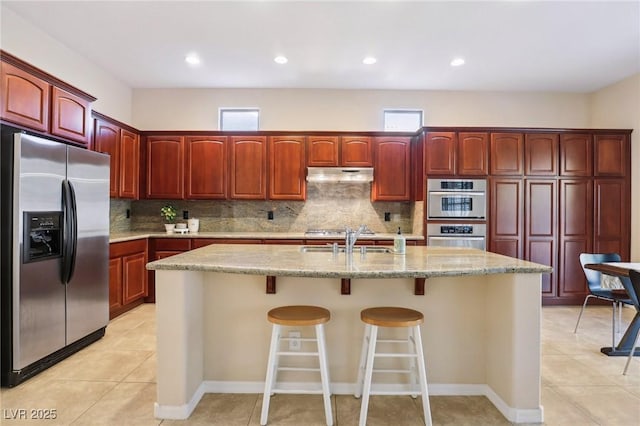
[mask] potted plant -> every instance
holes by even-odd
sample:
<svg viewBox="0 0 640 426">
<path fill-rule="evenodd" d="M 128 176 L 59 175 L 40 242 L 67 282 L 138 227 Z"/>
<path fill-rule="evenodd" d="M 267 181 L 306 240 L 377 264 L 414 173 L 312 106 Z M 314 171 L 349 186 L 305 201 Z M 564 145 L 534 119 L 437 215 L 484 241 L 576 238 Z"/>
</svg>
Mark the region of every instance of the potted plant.
<svg viewBox="0 0 640 426">
<path fill-rule="evenodd" d="M 165 225 L 166 233 L 173 233 L 175 228 L 175 221 L 177 214 L 175 207 L 171 205 L 166 205 L 161 208 L 161 215 L 166 221 Z"/>
</svg>

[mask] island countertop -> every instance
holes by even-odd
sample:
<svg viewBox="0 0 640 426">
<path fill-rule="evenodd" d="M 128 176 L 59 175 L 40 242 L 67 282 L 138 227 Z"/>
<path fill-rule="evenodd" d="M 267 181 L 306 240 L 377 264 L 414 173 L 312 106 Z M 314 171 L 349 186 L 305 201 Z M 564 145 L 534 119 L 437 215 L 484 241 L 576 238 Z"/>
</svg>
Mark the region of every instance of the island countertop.
<svg viewBox="0 0 640 426">
<path fill-rule="evenodd" d="M 353 254 L 322 252 L 302 252 L 301 246 L 220 244 L 208 246 L 149 263 L 146 269 L 153 270 L 171 270 L 216 272 L 255 275 L 330 278 L 417 278 L 514 273 L 552 273 L 551 267 L 475 249 L 416 246 L 408 246 L 404 255 L 389 253 L 368 252 L 362 256 L 356 246 Z"/>
</svg>

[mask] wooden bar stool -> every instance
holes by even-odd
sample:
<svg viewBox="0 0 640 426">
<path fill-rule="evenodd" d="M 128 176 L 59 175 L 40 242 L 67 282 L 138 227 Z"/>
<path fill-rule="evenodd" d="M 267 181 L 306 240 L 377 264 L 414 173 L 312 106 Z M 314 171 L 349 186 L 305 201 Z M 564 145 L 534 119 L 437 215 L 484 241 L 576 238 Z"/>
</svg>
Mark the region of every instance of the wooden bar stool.
<svg viewBox="0 0 640 426">
<path fill-rule="evenodd" d="M 324 324 L 330 320 L 330 312 L 324 308 L 313 306 L 285 306 L 271 309 L 267 315 L 268 321 L 273 324 L 272 335 L 265 384 L 260 424 L 267 425 L 270 399 L 271 395 L 277 393 L 288 393 L 323 394 L 326 422 L 329 426 L 333 425 L 333 420 L 330 396 L 330 383 L 324 331 Z M 291 339 L 281 336 L 281 326 L 315 326 L 316 338 L 295 338 L 303 342 L 311 341 L 317 343 L 317 352 L 287 351 L 280 350 L 280 341 L 288 341 Z M 276 380 L 278 371 L 319 371 L 321 380 L 321 390 L 315 389 L 288 389 L 278 388 Z M 278 364 L 280 355 L 293 356 L 317 356 L 319 360 L 319 368 L 282 367 Z"/>
<path fill-rule="evenodd" d="M 432 425 L 427 385 L 425 364 L 421 337 L 420 326 L 424 321 L 423 313 L 410 309 L 398 307 L 375 307 L 361 310 L 361 319 L 365 324 L 365 328 L 358 375 L 356 398 L 362 397 L 359 425 L 362 426 L 366 425 L 369 400 L 370 394 L 387 395 L 410 395 L 415 398 L 421 393 L 422 397 L 424 419 L 427 426 Z M 402 391 L 371 392 L 372 373 L 409 373 L 412 390 Z M 409 369 L 373 369 L 375 357 L 398 358 L 407 358 L 409 362 Z M 378 339 L 378 327 L 404 327 L 409 329 L 407 339 Z M 394 344 L 401 343 L 408 344 L 409 352 L 376 353 L 376 343 L 387 343 Z M 417 377 L 420 389 L 416 389 L 416 363 L 417 365 Z"/>
</svg>

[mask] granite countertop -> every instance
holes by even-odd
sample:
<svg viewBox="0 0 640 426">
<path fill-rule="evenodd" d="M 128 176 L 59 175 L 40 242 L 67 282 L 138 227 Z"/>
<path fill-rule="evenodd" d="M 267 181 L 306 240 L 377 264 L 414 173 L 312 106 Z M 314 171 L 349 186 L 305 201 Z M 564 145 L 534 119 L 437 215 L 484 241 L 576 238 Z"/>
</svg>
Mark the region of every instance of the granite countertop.
<svg viewBox="0 0 640 426">
<path fill-rule="evenodd" d="M 181 270 L 232 273 L 256 275 L 313 277 L 322 278 L 424 278 L 443 276 L 480 275 L 506 273 L 551 273 L 553 268 L 547 266 L 479 250 L 464 248 L 449 248 L 418 246 L 407 246 L 405 255 L 369 252 L 363 257 L 356 248 L 352 255 L 314 252 L 302 253 L 300 246 L 286 245 L 232 245 L 222 244 L 208 246 L 149 263 L 146 269 L 153 270 Z"/>
<path fill-rule="evenodd" d="M 114 243 L 147 238 L 207 238 L 230 239 L 302 239 L 306 240 L 315 239 L 341 239 L 340 237 L 332 236 L 307 235 L 303 232 L 205 232 L 178 234 L 177 233 L 169 234 L 161 232 L 129 231 L 131 232 L 111 233 L 109 239 L 110 243 Z M 396 235 L 392 233 L 377 233 L 374 235 L 361 235 L 358 240 L 392 240 Z M 403 234 L 407 240 L 424 240 L 424 236 L 416 234 Z"/>
</svg>

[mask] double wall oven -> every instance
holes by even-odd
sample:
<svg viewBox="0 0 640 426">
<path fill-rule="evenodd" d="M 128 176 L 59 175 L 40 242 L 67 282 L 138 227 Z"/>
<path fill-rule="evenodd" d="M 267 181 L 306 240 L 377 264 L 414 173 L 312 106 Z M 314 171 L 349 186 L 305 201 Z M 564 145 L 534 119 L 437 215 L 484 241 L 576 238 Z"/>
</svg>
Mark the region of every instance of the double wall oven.
<svg viewBox="0 0 640 426">
<path fill-rule="evenodd" d="M 427 179 L 427 219 L 426 232 L 427 246 L 469 247 L 485 250 L 486 246 L 487 179 Z"/>
</svg>

